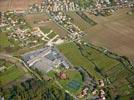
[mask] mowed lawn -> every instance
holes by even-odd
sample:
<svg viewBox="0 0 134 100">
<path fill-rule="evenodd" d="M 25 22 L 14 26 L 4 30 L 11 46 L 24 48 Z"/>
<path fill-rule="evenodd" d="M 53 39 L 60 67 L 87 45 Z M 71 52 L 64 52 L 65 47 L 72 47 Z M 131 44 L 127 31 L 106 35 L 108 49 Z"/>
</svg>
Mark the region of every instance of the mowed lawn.
<svg viewBox="0 0 134 100">
<path fill-rule="evenodd" d="M 5 85 L 11 82 L 11 81 L 15 81 L 15 80 L 20 78 L 20 77 L 24 75 L 24 71 L 18 68 L 14 65 L 14 66 L 11 67 L 13 68 L 8 69 L 4 72 L 0 73 L 0 80 L 1 84 L 0 82 L 1 85 Z"/>
<path fill-rule="evenodd" d="M 4 48 L 5 47 L 9 46 L 10 42 L 8 40 L 7 33 L 1 33 L 0 31 L 0 47 Z"/>
</svg>

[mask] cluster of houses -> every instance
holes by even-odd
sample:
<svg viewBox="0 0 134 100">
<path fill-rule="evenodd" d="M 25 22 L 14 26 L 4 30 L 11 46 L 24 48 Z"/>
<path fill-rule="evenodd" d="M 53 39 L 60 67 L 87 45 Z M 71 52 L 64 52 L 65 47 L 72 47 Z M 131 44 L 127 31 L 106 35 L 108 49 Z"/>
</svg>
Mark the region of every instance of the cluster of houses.
<svg viewBox="0 0 134 100">
<path fill-rule="evenodd" d="M 29 13 L 33 12 L 31 13 L 36 12 L 45 12 L 46 11 L 45 2 L 44 1 L 40 3 L 42 4 L 38 4 L 36 3 L 29 7 L 28 11 Z"/>
<path fill-rule="evenodd" d="M 130 7 L 134 7 L 134 5 L 133 1 L 129 0 L 112 0 L 114 1 L 108 0 L 101 0 L 91 1 L 94 2 L 88 5 L 90 6 L 84 6 L 84 7 L 79 4 L 79 2 L 82 2 L 78 0 L 78 1 L 76 0 L 77 2 L 70 0 L 44 0 L 46 1 L 42 1 L 40 4 L 34 3 L 36 4 L 30 5 L 30 7 L 28 9 L 24 10 L 18 10 L 14 11 L 15 13 L 20 14 L 34 13 L 39 12 L 47 12 L 49 13 L 54 12 L 65 11 L 63 12 L 72 11 L 85 11 L 92 12 L 92 14 L 97 15 L 101 15 L 100 13 L 112 14 L 114 11 L 120 9 L 118 8 Z M 88 3 L 90 2 L 84 1 Z"/>
<path fill-rule="evenodd" d="M 8 23 L 8 25 L 6 29 L 11 31 L 8 33 L 9 42 L 11 40 L 12 40 L 16 41 L 19 45 L 20 46 L 22 47 L 30 45 L 35 44 L 39 41 L 36 41 L 39 39 L 35 38 L 32 38 L 38 36 L 38 34 L 33 34 L 36 32 L 32 29 L 29 29 L 31 28 L 27 26 L 25 21 L 23 20 L 25 19 L 21 19 L 13 13 L 7 12 L 5 14 L 5 18 Z M 25 27 L 22 27 L 23 26 Z M 31 38 L 33 39 L 30 39 Z"/>
<path fill-rule="evenodd" d="M 76 11 L 74 10 L 79 9 L 78 5 L 75 3 L 69 0 L 46 0 L 46 4 L 47 6 L 46 10 L 49 12 L 53 12 L 62 11 Z"/>
<path fill-rule="evenodd" d="M 19 43 L 20 48 L 21 47 L 28 46 L 32 46 L 37 44 L 38 43 L 40 42 L 38 41 L 42 41 L 43 43 L 43 39 L 38 39 L 42 36 L 43 38 L 42 34 L 41 36 L 39 31 L 37 35 L 37 31 L 34 31 L 34 29 L 30 30 L 31 29 L 27 29 L 23 30 L 19 28 L 18 28 L 16 29 L 12 32 L 9 34 L 8 35 L 9 40 L 12 39 L 18 43 Z"/>
<path fill-rule="evenodd" d="M 44 1 L 40 3 L 42 4 L 36 4 L 36 3 L 32 5 L 28 8 L 28 12 L 30 13 L 39 12 L 49 12 L 47 13 L 51 12 L 64 11 L 75 11 L 76 9 L 79 10 L 79 8 L 78 4 L 75 3 L 69 0 L 45 0 L 45 3 Z"/>
<path fill-rule="evenodd" d="M 4 15 L 4 13 L 2 12 L 0 12 L 0 28 L 4 27 L 8 25 L 8 23 L 5 18 Z"/>
<path fill-rule="evenodd" d="M 83 98 L 88 95 L 89 88 L 85 87 L 78 96 L 78 98 Z"/>
<path fill-rule="evenodd" d="M 97 88 L 92 91 L 92 95 L 100 100 L 106 100 L 106 95 L 104 89 L 103 89 L 105 85 L 103 80 L 98 80 L 98 88 Z"/>
<path fill-rule="evenodd" d="M 76 40 L 80 40 L 78 39 L 84 35 L 86 34 L 84 32 L 80 30 L 80 28 L 71 22 L 72 19 L 64 13 L 62 12 L 56 12 L 58 13 L 53 13 L 52 16 L 55 22 L 59 24 L 60 25 L 70 33 L 69 36 L 71 39 Z"/>
<path fill-rule="evenodd" d="M 0 73 L 5 71 L 6 69 L 6 67 L 4 66 L 0 66 Z"/>
<path fill-rule="evenodd" d="M 53 44 L 55 43 L 56 44 L 64 42 L 59 36 L 56 36 L 51 39 L 51 38 L 48 36 L 54 32 L 51 29 L 50 32 L 46 33 L 44 33 L 39 29 L 41 28 L 37 27 L 30 28 L 27 24 L 24 19 L 20 19 L 14 12 L 4 12 L 6 13 L 2 13 L 1 18 L 2 16 L 1 20 L 2 20 L 0 25 L 2 25 L 5 29 L 5 31 L 8 31 L 8 37 L 9 41 L 10 41 L 14 40 L 18 45 L 18 46 L 22 47 L 31 46 L 37 45 L 41 43 L 46 43 L 47 41 L 49 45 L 52 44 L 53 41 L 55 42 Z M 12 43 L 11 47 L 15 47 L 14 43 L 13 45 Z M 55 41 L 54 41 L 55 39 L 57 40 Z"/>
</svg>

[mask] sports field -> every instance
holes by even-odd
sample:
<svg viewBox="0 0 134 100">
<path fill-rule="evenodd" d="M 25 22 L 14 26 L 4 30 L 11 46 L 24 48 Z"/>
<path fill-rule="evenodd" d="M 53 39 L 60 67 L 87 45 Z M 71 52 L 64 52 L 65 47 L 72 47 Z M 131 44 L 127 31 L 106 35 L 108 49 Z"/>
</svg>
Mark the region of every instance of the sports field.
<svg viewBox="0 0 134 100">
<path fill-rule="evenodd" d="M 132 60 L 134 61 L 134 44 L 133 46 L 134 40 L 134 36 L 133 38 L 134 32 L 134 18 L 133 14 L 132 16 L 125 14 L 130 10 L 126 9 L 122 9 L 114 13 L 113 15 L 106 17 L 90 15 L 89 13 L 84 13 L 88 16 L 98 24 L 91 28 L 88 28 L 84 31 L 88 34 L 85 37 L 85 39 L 97 45 L 102 46 L 103 46 L 114 52 L 118 54 L 127 56 Z"/>
<path fill-rule="evenodd" d="M 65 89 L 71 92 L 71 93 L 76 94 L 80 92 L 83 85 L 82 82 L 82 77 L 80 73 L 74 70 L 66 70 L 65 72 L 67 75 L 68 79 L 64 80 L 59 79 L 58 82 L 59 80 L 59 82 L 64 88 Z"/>
<path fill-rule="evenodd" d="M 31 5 L 36 3 L 39 4 L 44 0 L 0 0 L 0 11 L 5 11 L 10 10 L 8 11 L 13 10 L 24 10 L 26 9 Z"/>
</svg>

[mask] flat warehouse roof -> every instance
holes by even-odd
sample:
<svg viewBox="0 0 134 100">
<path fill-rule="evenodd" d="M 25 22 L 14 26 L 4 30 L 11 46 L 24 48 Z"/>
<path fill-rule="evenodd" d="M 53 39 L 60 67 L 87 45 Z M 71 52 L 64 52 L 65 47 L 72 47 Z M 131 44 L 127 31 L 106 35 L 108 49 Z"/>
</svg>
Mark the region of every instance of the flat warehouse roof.
<svg viewBox="0 0 134 100">
<path fill-rule="evenodd" d="M 23 55 L 22 54 L 22 58 L 28 66 L 32 68 L 36 68 L 41 71 L 44 72 L 48 72 L 54 68 L 55 67 L 60 66 L 58 65 L 62 64 L 66 67 L 69 67 L 69 64 L 67 63 L 62 55 L 60 55 L 60 52 L 54 47 L 46 47 L 41 49 L 40 49 L 29 52 Z"/>
</svg>

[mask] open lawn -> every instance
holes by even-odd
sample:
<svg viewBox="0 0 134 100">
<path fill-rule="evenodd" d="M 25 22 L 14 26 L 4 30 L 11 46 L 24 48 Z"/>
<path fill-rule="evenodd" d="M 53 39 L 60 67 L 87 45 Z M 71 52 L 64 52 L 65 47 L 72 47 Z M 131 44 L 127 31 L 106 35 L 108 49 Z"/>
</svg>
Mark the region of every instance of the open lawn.
<svg viewBox="0 0 134 100">
<path fill-rule="evenodd" d="M 10 43 L 8 40 L 7 33 L 1 33 L 0 31 L 0 48 L 8 47 Z"/>
<path fill-rule="evenodd" d="M 133 46 L 134 40 L 134 22 L 134 18 L 133 14 L 132 16 L 125 14 L 130 10 L 126 9 L 123 9 L 116 12 L 112 15 L 107 17 L 99 16 L 90 15 L 89 13 L 84 13 L 88 16 L 98 24 L 91 28 L 88 28 L 84 31 L 88 34 L 85 37 L 85 39 L 99 46 L 103 46 L 107 48 L 112 51 L 121 55 L 124 55 L 128 57 L 132 60 L 134 61 L 134 44 Z"/>
<path fill-rule="evenodd" d="M 0 82 L 1 85 L 5 85 L 9 83 L 9 82 L 16 81 L 14 80 L 18 79 L 24 75 L 24 71 L 20 69 L 18 69 L 15 65 L 13 66 L 9 69 L 8 69 L 4 72 L 0 73 L 0 80 L 1 84 Z"/>
<path fill-rule="evenodd" d="M 50 32 L 51 30 L 51 29 L 44 27 L 40 27 L 40 28 L 45 34 Z M 49 34 L 48 37 L 48 38 L 52 39 L 55 35 L 56 37 L 56 34 L 57 33 L 53 32 Z"/>
<path fill-rule="evenodd" d="M 46 27 L 40 27 L 40 29 L 44 34 L 45 32 L 45 34 L 50 32 L 51 29 L 50 29 Z"/>
<path fill-rule="evenodd" d="M 31 5 L 36 3 L 39 4 L 44 0 L 0 0 L 0 11 L 14 10 L 24 10 L 26 9 Z"/>
<path fill-rule="evenodd" d="M 0 51 L 5 51 L 9 53 L 12 52 L 16 52 L 19 48 L 20 50 L 19 45 L 19 41 L 14 41 L 14 39 L 10 39 L 9 41 L 8 37 L 8 34 L 6 33 L 1 33 L 0 31 Z M 10 47 L 10 45 L 14 45 L 14 47 Z M 10 49 L 9 50 L 9 48 L 10 48 Z"/>
</svg>

